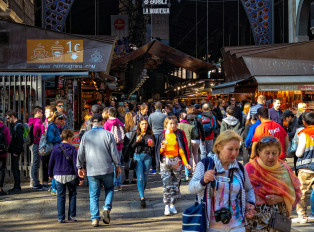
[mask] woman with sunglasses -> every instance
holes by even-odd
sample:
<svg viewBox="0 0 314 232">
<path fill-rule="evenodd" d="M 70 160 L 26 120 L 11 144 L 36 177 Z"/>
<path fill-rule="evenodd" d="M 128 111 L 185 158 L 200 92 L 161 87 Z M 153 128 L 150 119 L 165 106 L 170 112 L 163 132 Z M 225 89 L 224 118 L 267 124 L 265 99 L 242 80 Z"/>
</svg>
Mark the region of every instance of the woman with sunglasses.
<svg viewBox="0 0 314 232">
<path fill-rule="evenodd" d="M 214 145 L 213 150 L 215 154 L 205 158 L 200 162 L 198 163 L 193 176 L 189 184 L 189 191 L 193 194 L 198 194 L 198 202 L 201 203 L 205 195 L 207 230 L 207 232 L 225 231 L 240 232 L 245 232 L 246 217 L 247 218 L 253 217 L 255 210 L 254 211 L 255 200 L 254 191 L 245 168 L 236 159 L 239 153 L 241 138 L 235 131 L 227 130 L 220 134 L 217 138 Z"/>
<path fill-rule="evenodd" d="M 146 203 L 144 195 L 144 191 L 147 185 L 148 175 L 152 162 L 152 158 L 154 154 L 155 140 L 152 130 L 146 119 L 143 119 L 138 122 L 137 127 L 135 132 L 131 135 L 130 142 L 125 153 L 125 160 L 128 161 L 130 157 L 137 161 L 135 170 L 137 177 L 137 185 L 140 197 L 141 203 L 141 207 L 146 208 Z"/>
<path fill-rule="evenodd" d="M 256 230 L 261 231 L 279 231 L 269 227 L 272 215 L 279 214 L 288 217 L 290 216 L 292 208 L 299 202 L 301 195 L 300 182 L 291 169 L 286 163 L 278 158 L 281 153 L 282 148 L 280 142 L 277 138 L 270 136 L 265 136 L 258 141 L 255 150 L 256 157 L 245 166 L 254 189 L 256 201 L 256 213 L 254 217 L 248 220 L 248 225 L 247 227 L 248 231 Z"/>
<path fill-rule="evenodd" d="M 65 119 L 65 115 L 63 113 L 59 112 L 55 112 L 52 117 L 51 121 L 48 126 L 46 133 L 47 133 L 47 139 L 48 143 L 52 143 L 54 146 L 60 144 L 61 142 L 60 129 L 57 127 L 63 124 Z M 48 164 L 49 160 L 50 157 L 45 157 L 45 160 L 48 160 L 48 162 L 45 162 L 44 169 L 44 173 L 47 177 L 47 178 L 43 178 L 45 183 L 45 179 L 48 179 Z M 52 179 L 51 194 L 53 195 L 57 195 L 57 192 L 56 188 L 55 181 L 56 180 Z"/>
</svg>

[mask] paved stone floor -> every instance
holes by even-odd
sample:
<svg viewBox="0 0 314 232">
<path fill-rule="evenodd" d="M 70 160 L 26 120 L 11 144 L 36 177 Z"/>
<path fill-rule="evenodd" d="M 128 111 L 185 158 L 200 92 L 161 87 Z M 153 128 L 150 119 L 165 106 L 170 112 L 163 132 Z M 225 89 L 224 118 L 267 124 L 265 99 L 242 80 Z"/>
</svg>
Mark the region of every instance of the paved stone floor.
<svg viewBox="0 0 314 232">
<path fill-rule="evenodd" d="M 166 217 L 163 214 L 164 206 L 162 202 L 162 186 L 159 174 L 156 175 L 150 175 L 148 187 L 145 192 L 147 200 L 147 206 L 144 210 L 140 207 L 139 198 L 136 185 L 131 185 L 123 186 L 122 192 L 115 192 L 112 212 L 111 215 L 112 220 L 110 225 L 106 225 L 101 222 L 99 228 L 95 228 L 91 227 L 89 208 L 89 204 L 88 189 L 86 185 L 78 188 L 77 211 L 77 216 L 80 222 L 69 222 L 62 224 L 57 224 L 57 219 L 56 196 L 52 196 L 49 192 L 43 191 L 40 192 L 31 190 L 25 179 L 24 181 L 22 194 L 10 195 L 0 197 L 0 231 L 81 231 L 94 230 L 127 231 L 181 231 L 181 222 L 183 210 L 193 204 L 195 196 L 188 193 L 187 183 L 182 183 L 181 188 L 182 198 L 177 202 L 176 206 L 179 213 L 178 215 Z M 314 223 L 309 223 L 305 225 L 293 225 L 293 231 L 301 231 L 307 232 L 314 231 Z M 102 203 L 104 196 L 104 191 L 101 195 L 100 207 Z M 6 184 L 5 190 L 13 186 L 11 184 Z M 296 215 L 294 210 L 293 215 Z"/>
</svg>

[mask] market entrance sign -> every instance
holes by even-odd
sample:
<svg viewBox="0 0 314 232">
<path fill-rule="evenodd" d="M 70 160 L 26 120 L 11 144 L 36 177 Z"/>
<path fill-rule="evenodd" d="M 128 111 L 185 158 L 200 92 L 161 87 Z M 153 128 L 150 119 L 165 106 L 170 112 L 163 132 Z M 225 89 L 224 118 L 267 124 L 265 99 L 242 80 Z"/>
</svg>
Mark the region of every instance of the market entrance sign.
<svg viewBox="0 0 314 232">
<path fill-rule="evenodd" d="M 144 5 L 143 10 L 143 14 L 170 14 L 170 0 L 145 0 L 143 1 Z"/>
<path fill-rule="evenodd" d="M 27 62 L 30 63 L 83 63 L 83 57 L 84 53 L 83 48 L 83 40 L 52 40 L 48 39 L 46 40 L 27 40 Z"/>
</svg>

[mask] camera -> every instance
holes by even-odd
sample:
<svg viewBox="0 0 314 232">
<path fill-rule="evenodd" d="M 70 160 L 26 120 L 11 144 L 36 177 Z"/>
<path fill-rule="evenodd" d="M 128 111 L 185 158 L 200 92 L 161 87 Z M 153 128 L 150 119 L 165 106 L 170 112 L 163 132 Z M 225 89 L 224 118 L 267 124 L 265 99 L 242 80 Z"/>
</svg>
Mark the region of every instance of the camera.
<svg viewBox="0 0 314 232">
<path fill-rule="evenodd" d="M 215 220 L 217 222 L 221 221 L 224 224 L 228 224 L 230 222 L 231 216 L 232 218 L 231 211 L 227 208 L 221 208 L 221 209 L 214 212 Z"/>
</svg>

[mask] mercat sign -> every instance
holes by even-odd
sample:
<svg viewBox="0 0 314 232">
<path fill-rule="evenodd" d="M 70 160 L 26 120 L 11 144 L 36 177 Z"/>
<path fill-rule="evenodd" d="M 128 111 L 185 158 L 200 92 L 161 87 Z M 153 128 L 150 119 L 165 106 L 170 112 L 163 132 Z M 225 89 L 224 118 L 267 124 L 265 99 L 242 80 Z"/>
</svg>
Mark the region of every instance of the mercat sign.
<svg viewBox="0 0 314 232">
<path fill-rule="evenodd" d="M 170 0 L 144 0 L 143 3 L 144 4 L 143 9 L 143 14 L 170 14 Z"/>
</svg>

